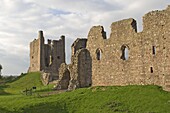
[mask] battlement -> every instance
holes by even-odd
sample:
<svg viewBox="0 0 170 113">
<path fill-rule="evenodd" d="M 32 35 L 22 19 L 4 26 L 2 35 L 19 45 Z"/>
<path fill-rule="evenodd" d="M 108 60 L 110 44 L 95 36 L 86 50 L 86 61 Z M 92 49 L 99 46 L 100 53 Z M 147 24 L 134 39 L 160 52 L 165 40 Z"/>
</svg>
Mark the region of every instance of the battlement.
<svg viewBox="0 0 170 113">
<path fill-rule="evenodd" d="M 103 26 L 99 26 L 101 25 L 97 26 L 93 26 L 90 30 L 88 36 L 90 41 L 91 39 L 94 40 L 92 39 L 96 40 L 97 38 L 97 37 L 94 36 L 98 36 L 98 40 L 99 39 L 107 39 L 106 35 L 106 31 L 105 33 Z"/>
<path fill-rule="evenodd" d="M 43 31 L 41 30 L 39 31 L 38 32 L 38 38 L 44 38 L 43 33 Z"/>
<path fill-rule="evenodd" d="M 54 45 L 58 43 L 63 43 L 61 42 L 65 41 L 65 36 L 62 35 L 59 40 L 52 40 L 52 43 L 50 43 Z"/>
<path fill-rule="evenodd" d="M 120 21 L 114 22 L 111 24 L 111 33 L 115 35 L 118 34 L 120 34 L 126 32 L 132 33 L 133 32 L 137 32 L 137 27 L 136 20 L 135 20 L 132 18 L 128 19 L 125 19 Z"/>
<path fill-rule="evenodd" d="M 143 16 L 143 30 L 147 30 L 146 31 L 149 29 L 153 30 L 151 31 L 157 31 L 161 29 L 159 28 L 161 28 L 166 25 L 167 25 L 168 21 L 169 23 L 170 16 L 169 18 L 170 12 L 169 13 L 170 9 L 170 6 L 168 6 L 167 9 L 159 11 L 160 10 L 152 11 L 148 13 Z"/>
</svg>

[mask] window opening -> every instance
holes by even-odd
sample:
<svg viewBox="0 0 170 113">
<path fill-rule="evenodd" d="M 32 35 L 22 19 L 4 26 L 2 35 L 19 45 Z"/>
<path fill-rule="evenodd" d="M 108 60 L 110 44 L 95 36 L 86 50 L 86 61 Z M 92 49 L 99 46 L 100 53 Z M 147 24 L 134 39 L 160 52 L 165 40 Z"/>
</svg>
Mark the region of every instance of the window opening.
<svg viewBox="0 0 170 113">
<path fill-rule="evenodd" d="M 53 61 L 53 56 L 50 55 L 50 60 L 49 65 L 52 65 Z"/>
<path fill-rule="evenodd" d="M 125 60 L 128 60 L 129 54 L 128 48 L 126 47 L 124 51 L 124 54 Z"/>
<path fill-rule="evenodd" d="M 150 67 L 150 70 L 152 74 L 153 72 L 153 67 Z"/>
<path fill-rule="evenodd" d="M 154 45 L 152 48 L 152 52 L 154 56 L 156 53 L 156 49 Z"/>
<path fill-rule="evenodd" d="M 129 56 L 129 51 L 128 47 L 123 45 L 121 48 L 122 52 L 122 54 L 121 59 L 126 60 L 128 60 Z"/>
<path fill-rule="evenodd" d="M 58 59 L 60 59 L 60 56 L 57 56 Z"/>
<path fill-rule="evenodd" d="M 96 53 L 97 60 L 101 60 L 102 57 L 102 53 L 100 49 L 98 49 L 97 48 Z"/>
</svg>

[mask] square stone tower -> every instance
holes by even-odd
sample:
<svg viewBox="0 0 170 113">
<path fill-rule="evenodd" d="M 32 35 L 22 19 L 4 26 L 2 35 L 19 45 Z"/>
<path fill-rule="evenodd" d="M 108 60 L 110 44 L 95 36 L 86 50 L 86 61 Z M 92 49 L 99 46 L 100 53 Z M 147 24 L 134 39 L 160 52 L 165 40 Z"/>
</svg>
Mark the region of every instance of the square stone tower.
<svg viewBox="0 0 170 113">
<path fill-rule="evenodd" d="M 59 68 L 61 63 L 65 63 L 65 36 L 61 36 L 59 40 L 49 40 L 48 38 L 48 43 L 46 44 L 45 45 L 44 40 L 43 31 L 39 31 L 38 34 L 38 39 L 34 39 L 30 44 L 30 63 L 29 72 L 35 72 L 39 71 L 47 73 L 51 73 L 50 74 L 52 78 L 50 78 L 54 80 L 58 79 L 58 68 Z"/>
</svg>

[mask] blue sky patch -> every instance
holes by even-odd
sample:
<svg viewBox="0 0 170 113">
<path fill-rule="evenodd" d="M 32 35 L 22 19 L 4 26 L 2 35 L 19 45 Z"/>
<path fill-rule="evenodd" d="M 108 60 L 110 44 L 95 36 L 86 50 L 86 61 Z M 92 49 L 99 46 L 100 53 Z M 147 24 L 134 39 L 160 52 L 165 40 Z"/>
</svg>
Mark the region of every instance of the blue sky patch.
<svg viewBox="0 0 170 113">
<path fill-rule="evenodd" d="M 64 15 L 71 14 L 71 12 L 64 11 L 59 9 L 49 9 L 49 13 L 55 15 Z"/>
</svg>

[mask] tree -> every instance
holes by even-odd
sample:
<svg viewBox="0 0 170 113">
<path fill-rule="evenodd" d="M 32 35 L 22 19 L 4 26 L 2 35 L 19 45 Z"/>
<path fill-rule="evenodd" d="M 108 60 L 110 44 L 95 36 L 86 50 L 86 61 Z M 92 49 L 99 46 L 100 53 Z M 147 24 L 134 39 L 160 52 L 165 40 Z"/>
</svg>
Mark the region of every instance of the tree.
<svg viewBox="0 0 170 113">
<path fill-rule="evenodd" d="M 2 65 L 0 63 L 0 77 L 1 75 Z"/>
</svg>

